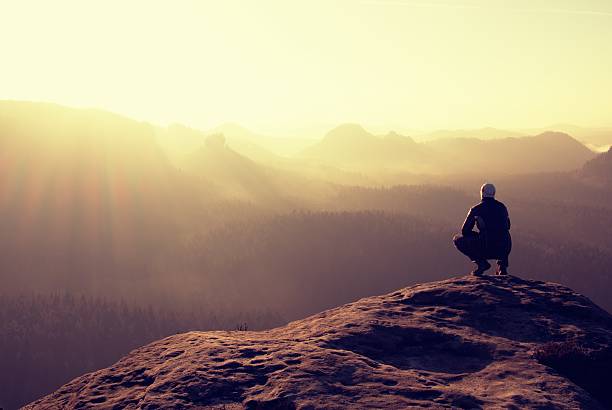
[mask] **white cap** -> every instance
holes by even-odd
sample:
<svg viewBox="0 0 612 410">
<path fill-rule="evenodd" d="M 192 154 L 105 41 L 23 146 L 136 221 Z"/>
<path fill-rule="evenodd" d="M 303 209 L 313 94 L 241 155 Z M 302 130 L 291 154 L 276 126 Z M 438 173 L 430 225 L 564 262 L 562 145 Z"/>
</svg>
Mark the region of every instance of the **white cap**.
<svg viewBox="0 0 612 410">
<path fill-rule="evenodd" d="M 481 190 L 481 198 L 494 198 L 496 193 L 496 189 L 494 185 L 490 183 L 486 183 L 482 185 Z"/>
</svg>

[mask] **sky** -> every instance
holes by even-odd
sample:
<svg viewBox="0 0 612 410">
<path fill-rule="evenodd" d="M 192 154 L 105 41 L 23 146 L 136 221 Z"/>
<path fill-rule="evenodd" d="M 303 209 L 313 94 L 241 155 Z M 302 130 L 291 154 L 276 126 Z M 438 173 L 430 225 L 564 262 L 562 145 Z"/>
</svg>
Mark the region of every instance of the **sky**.
<svg viewBox="0 0 612 410">
<path fill-rule="evenodd" d="M 229 121 L 272 135 L 309 135 L 343 122 L 357 122 L 375 129 L 448 129 L 490 126 L 504 128 L 539 127 L 561 122 L 589 126 L 612 125 L 612 3 L 608 0 L 513 0 L 303 0 L 194 0 L 53 0 L 0 0 L 0 99 L 47 101 L 78 107 L 97 107 L 161 125 L 177 122 L 204 129 Z"/>
</svg>

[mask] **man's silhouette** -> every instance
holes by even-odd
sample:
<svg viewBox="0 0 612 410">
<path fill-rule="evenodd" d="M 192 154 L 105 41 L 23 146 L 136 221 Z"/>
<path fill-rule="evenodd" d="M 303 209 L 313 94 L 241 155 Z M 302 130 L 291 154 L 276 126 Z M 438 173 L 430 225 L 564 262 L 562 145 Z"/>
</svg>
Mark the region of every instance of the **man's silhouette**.
<svg viewBox="0 0 612 410">
<path fill-rule="evenodd" d="M 495 199 L 496 190 L 494 184 L 486 183 L 481 188 L 481 202 L 470 209 L 463 225 L 461 235 L 456 235 L 453 239 L 456 248 L 471 259 L 478 267 L 471 273 L 476 276 L 480 276 L 491 267 L 487 259 L 497 259 L 498 268 L 497 275 L 507 275 L 508 259 L 512 245 L 510 231 L 510 221 L 508 212 L 504 204 Z M 478 232 L 473 230 L 476 225 Z"/>
</svg>

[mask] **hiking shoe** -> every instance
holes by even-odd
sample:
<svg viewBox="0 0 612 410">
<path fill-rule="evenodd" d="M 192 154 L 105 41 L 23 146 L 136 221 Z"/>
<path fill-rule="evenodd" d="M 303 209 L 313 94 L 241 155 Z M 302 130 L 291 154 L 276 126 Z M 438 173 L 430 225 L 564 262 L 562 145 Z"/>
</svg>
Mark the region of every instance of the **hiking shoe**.
<svg viewBox="0 0 612 410">
<path fill-rule="evenodd" d="M 502 276 L 508 275 L 508 272 L 506 267 L 499 267 L 496 273 L 497 275 Z"/>
<path fill-rule="evenodd" d="M 470 273 L 474 276 L 482 276 L 486 270 L 487 270 L 492 266 L 486 261 L 482 261 L 484 262 L 478 262 L 478 267 Z"/>
</svg>

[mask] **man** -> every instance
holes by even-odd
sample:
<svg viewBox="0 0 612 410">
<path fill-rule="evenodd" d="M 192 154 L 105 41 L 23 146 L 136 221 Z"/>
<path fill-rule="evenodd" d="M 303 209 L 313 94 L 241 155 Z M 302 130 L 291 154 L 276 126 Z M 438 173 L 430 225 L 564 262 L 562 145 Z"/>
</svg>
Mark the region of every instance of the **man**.
<svg viewBox="0 0 612 410">
<path fill-rule="evenodd" d="M 495 199 L 496 190 L 494 184 L 486 183 L 481 188 L 481 202 L 470 209 L 463 225 L 461 235 L 456 235 L 453 239 L 456 248 L 471 259 L 478 267 L 471 273 L 476 276 L 480 276 L 491 267 L 487 259 L 497 259 L 497 275 L 507 275 L 508 259 L 512 246 L 510 232 L 510 219 L 505 205 Z M 478 232 L 473 230 L 476 225 Z"/>
</svg>

